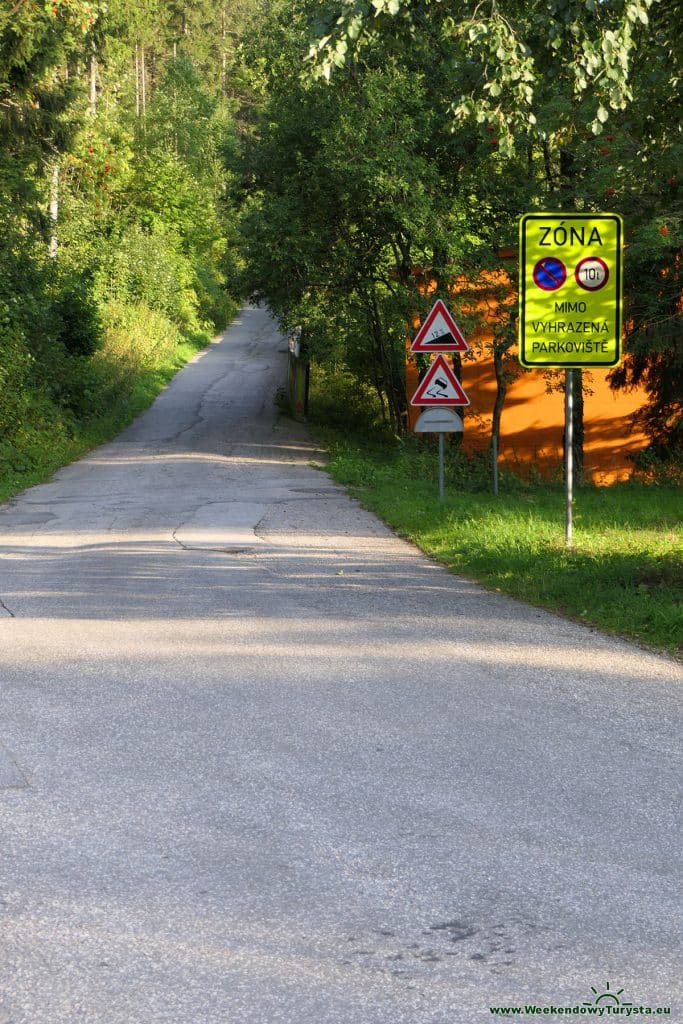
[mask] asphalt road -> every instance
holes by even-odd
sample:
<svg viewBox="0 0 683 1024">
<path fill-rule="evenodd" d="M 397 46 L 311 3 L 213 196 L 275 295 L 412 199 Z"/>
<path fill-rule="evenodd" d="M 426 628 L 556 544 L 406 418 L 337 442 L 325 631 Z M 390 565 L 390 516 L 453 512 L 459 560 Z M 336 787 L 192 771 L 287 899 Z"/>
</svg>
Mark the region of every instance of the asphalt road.
<svg viewBox="0 0 683 1024">
<path fill-rule="evenodd" d="M 278 416 L 272 398 L 286 371 L 283 343 L 263 310 L 245 309 L 223 339 L 182 371 L 153 407 L 120 437 L 0 509 L 0 1022 L 11 1024 L 462 1024 L 492 1019 L 490 1005 L 673 1007 L 668 1020 L 683 1021 L 679 935 L 680 665 L 453 577 L 398 539 L 310 463 L 319 456 L 303 429 Z"/>
</svg>

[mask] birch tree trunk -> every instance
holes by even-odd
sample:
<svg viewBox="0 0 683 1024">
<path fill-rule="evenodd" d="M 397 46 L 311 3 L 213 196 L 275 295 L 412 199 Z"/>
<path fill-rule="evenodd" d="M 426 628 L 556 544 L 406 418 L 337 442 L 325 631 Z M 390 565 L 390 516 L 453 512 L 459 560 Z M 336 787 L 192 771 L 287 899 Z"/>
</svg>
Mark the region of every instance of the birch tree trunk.
<svg viewBox="0 0 683 1024">
<path fill-rule="evenodd" d="M 139 46 L 136 42 L 135 47 L 135 99 L 136 117 L 140 118 L 140 71 L 139 50 Z"/>
<path fill-rule="evenodd" d="M 89 94 L 90 110 L 91 117 L 95 117 L 97 110 L 97 63 L 95 42 L 93 38 L 91 42 L 90 71 L 90 90 Z"/>
<path fill-rule="evenodd" d="M 59 208 L 59 158 L 55 157 L 50 170 L 49 203 L 48 211 L 51 226 L 48 252 L 50 259 L 55 259 L 58 251 L 58 230 Z"/>
<path fill-rule="evenodd" d="M 147 97 L 146 69 L 145 56 L 145 46 L 141 44 L 140 53 L 141 79 L 141 107 L 142 117 L 144 118 L 146 113 Z"/>
</svg>

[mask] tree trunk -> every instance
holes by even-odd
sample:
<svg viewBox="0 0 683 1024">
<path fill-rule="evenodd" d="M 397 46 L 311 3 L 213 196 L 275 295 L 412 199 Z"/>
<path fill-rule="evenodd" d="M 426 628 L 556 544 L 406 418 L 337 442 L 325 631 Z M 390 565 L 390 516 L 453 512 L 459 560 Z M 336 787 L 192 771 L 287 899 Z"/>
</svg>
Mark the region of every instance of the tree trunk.
<svg viewBox="0 0 683 1024">
<path fill-rule="evenodd" d="M 136 117 L 140 117 L 141 110 L 140 101 L 140 73 L 139 50 L 137 42 L 135 45 L 135 85 Z"/>
<path fill-rule="evenodd" d="M 225 98 L 227 94 L 227 61 L 226 40 L 227 36 L 226 27 L 226 14 L 225 5 L 221 9 L 221 23 L 222 45 L 222 58 L 221 81 L 221 95 Z"/>
<path fill-rule="evenodd" d="M 55 259 L 58 251 L 58 235 L 57 231 L 58 227 L 59 209 L 59 158 L 55 157 L 50 170 L 49 205 L 49 217 L 51 226 L 48 252 L 50 259 Z"/>
<path fill-rule="evenodd" d="M 372 334 L 374 339 L 378 362 L 381 368 L 384 385 L 392 428 L 396 433 L 400 433 L 404 430 L 405 406 L 405 388 L 397 382 L 397 373 L 391 357 L 391 351 L 386 344 L 387 340 L 381 320 L 380 312 L 376 295 L 372 289 L 366 299 Z"/>
<path fill-rule="evenodd" d="M 95 41 L 94 38 L 91 42 L 90 71 L 90 91 L 89 95 L 90 109 L 90 114 L 94 117 L 97 112 L 97 65 Z"/>
<path fill-rule="evenodd" d="M 145 49 L 143 44 L 141 48 L 140 64 L 141 68 L 141 107 L 142 117 L 144 118 L 146 113 L 147 97 L 146 69 L 145 56 Z"/>
<path fill-rule="evenodd" d="M 504 370 L 504 361 L 505 349 L 501 349 L 497 346 L 494 346 L 493 354 L 495 378 L 496 378 L 496 394 L 492 416 L 492 425 L 491 429 L 492 439 L 496 439 L 496 450 L 499 451 L 500 447 L 500 431 L 503 408 L 507 391 L 507 382 Z"/>
</svg>

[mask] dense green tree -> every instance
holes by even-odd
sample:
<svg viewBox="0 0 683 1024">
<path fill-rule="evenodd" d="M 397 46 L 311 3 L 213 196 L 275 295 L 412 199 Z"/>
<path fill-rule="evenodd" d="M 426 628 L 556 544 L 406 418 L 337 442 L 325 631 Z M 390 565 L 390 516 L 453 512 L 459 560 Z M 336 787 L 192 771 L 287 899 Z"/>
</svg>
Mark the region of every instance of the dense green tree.
<svg viewBox="0 0 683 1024">
<path fill-rule="evenodd" d="M 100 385 L 97 350 L 107 339 L 193 331 L 226 317 L 226 286 L 241 258 L 236 253 L 237 208 L 243 238 L 244 286 L 267 299 L 285 327 L 301 323 L 313 355 L 347 368 L 380 395 L 394 428 L 401 428 L 405 400 L 402 376 L 406 324 L 430 302 L 417 286 L 421 274 L 445 297 L 452 279 L 498 267 L 498 247 L 516 243 L 518 215 L 531 208 L 619 211 L 627 224 L 627 357 L 613 376 L 615 386 L 645 385 L 652 397 L 640 418 L 661 450 L 681 441 L 680 79 L 680 0 L 552 0 L 543 7 L 510 0 L 462 3 L 457 11 L 437 0 L 242 0 L 215 4 L 205 0 L 107 0 L 7 0 L 0 14 L 0 401 L 4 448 L 15 446 L 21 423 L 54 424 L 62 413 L 83 415 Z M 502 288 L 494 346 L 499 416 L 508 383 L 520 370 L 513 358 L 514 325 Z"/>
<path fill-rule="evenodd" d="M 396 430 L 400 427 L 405 407 L 403 372 L 406 323 L 416 308 L 424 308 L 426 300 L 418 291 L 413 269 L 417 265 L 452 264 L 455 238 L 451 197 L 441 187 L 439 163 L 428 157 L 432 130 L 425 115 L 427 86 L 398 63 L 385 61 L 383 52 L 365 51 L 363 62 L 348 68 L 327 90 L 300 73 L 301 56 L 309 42 L 309 27 L 306 6 L 283 3 L 269 13 L 267 26 L 260 25 L 246 57 L 254 75 L 260 74 L 264 99 L 256 136 L 246 148 L 245 177 L 250 184 L 243 227 L 247 241 L 248 283 L 252 291 L 263 292 L 285 326 L 302 323 L 310 350 L 317 358 L 337 359 L 381 394 Z"/>
<path fill-rule="evenodd" d="M 232 211 L 221 165 L 233 134 L 235 100 L 228 96 L 221 38 L 239 30 L 250 3 L 243 0 L 235 11 L 218 13 L 204 0 L 172 6 L 158 0 L 91 2 L 87 0 L 11 0 L 0 13 L 0 211 L 4 228 L 0 246 L 0 463 L 21 464 L 36 432 L 69 433 L 76 421 L 101 410 L 133 381 L 132 369 L 149 363 L 155 350 L 167 350 L 182 333 L 206 331 L 224 323 L 231 303 L 227 287 Z"/>
<path fill-rule="evenodd" d="M 585 0 L 556 0 L 542 7 L 507 0 L 503 3 L 464 3 L 456 14 L 436 0 L 346 0 L 341 5 L 320 3 L 318 37 L 309 54 L 319 75 L 330 79 L 364 48 L 381 40 L 389 53 L 431 50 L 439 64 L 444 88 L 434 110 L 454 124 L 472 124 L 491 131 L 491 141 L 506 160 L 500 181 L 514 183 L 527 160 L 529 207 L 577 210 L 615 209 L 624 215 L 628 230 L 626 316 L 627 350 L 625 362 L 611 377 L 616 388 L 645 383 L 652 400 L 639 416 L 657 446 L 676 450 L 682 429 L 680 240 L 680 168 L 683 155 L 680 120 L 681 54 L 679 0 L 616 0 L 607 4 Z M 490 206 L 495 222 L 504 222 L 515 206 L 499 195 Z"/>
<path fill-rule="evenodd" d="M 252 183 L 245 226 L 251 287 L 260 287 L 285 323 L 304 322 L 316 357 L 338 358 L 340 335 L 347 339 L 343 355 L 350 370 L 374 385 L 386 400 L 394 427 L 401 427 L 405 404 L 403 373 L 406 326 L 416 312 L 425 310 L 429 299 L 416 287 L 425 273 L 445 298 L 454 277 L 498 266 L 497 250 L 516 236 L 517 216 L 527 208 L 535 181 L 526 159 L 503 162 L 494 126 L 444 119 L 457 68 L 448 64 L 448 44 L 421 35 L 409 46 L 387 47 L 385 39 L 370 39 L 324 87 L 299 71 L 301 58 L 311 37 L 307 8 L 298 7 L 298 21 L 292 22 L 292 3 L 270 12 L 268 36 L 261 25 L 251 58 L 254 69 L 267 53 L 262 84 L 263 105 L 258 135 L 247 149 Z M 509 354 L 513 339 L 508 318 L 501 322 L 493 347 L 501 403 L 510 380 L 520 370 Z M 499 305 L 507 313 L 504 295 Z"/>
</svg>

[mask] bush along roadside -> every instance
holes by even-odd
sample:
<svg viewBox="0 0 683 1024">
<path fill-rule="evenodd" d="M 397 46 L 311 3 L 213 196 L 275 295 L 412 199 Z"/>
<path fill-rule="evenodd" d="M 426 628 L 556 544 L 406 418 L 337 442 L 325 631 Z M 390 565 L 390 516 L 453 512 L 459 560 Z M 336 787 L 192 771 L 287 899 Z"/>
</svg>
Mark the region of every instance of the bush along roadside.
<svg viewBox="0 0 683 1024">
<path fill-rule="evenodd" d="M 241 32 L 243 13 L 207 10 L 195 18 L 153 0 L 131 20 L 124 6 L 66 0 L 55 5 L 17 4 L 0 16 L 0 331 L 0 497 L 7 497 L 120 430 L 149 401 L 174 371 L 231 319 L 238 258 L 236 230 L 237 215 L 228 160 L 236 144 L 239 101 L 228 85 L 233 60 L 215 46 L 218 26 L 233 39 Z"/>
<path fill-rule="evenodd" d="M 0 446 L 0 501 L 49 478 L 54 471 L 115 436 L 149 406 L 175 373 L 209 343 L 214 333 L 207 328 L 183 335 L 170 324 L 152 315 L 128 310 L 123 325 L 118 318 L 107 325 L 103 346 L 90 360 L 80 359 L 72 364 L 73 377 L 68 395 L 61 389 L 60 400 L 35 389 L 14 391 L 15 420 L 6 427 Z M 138 337 L 144 338 L 143 351 L 135 344 Z"/>
</svg>

